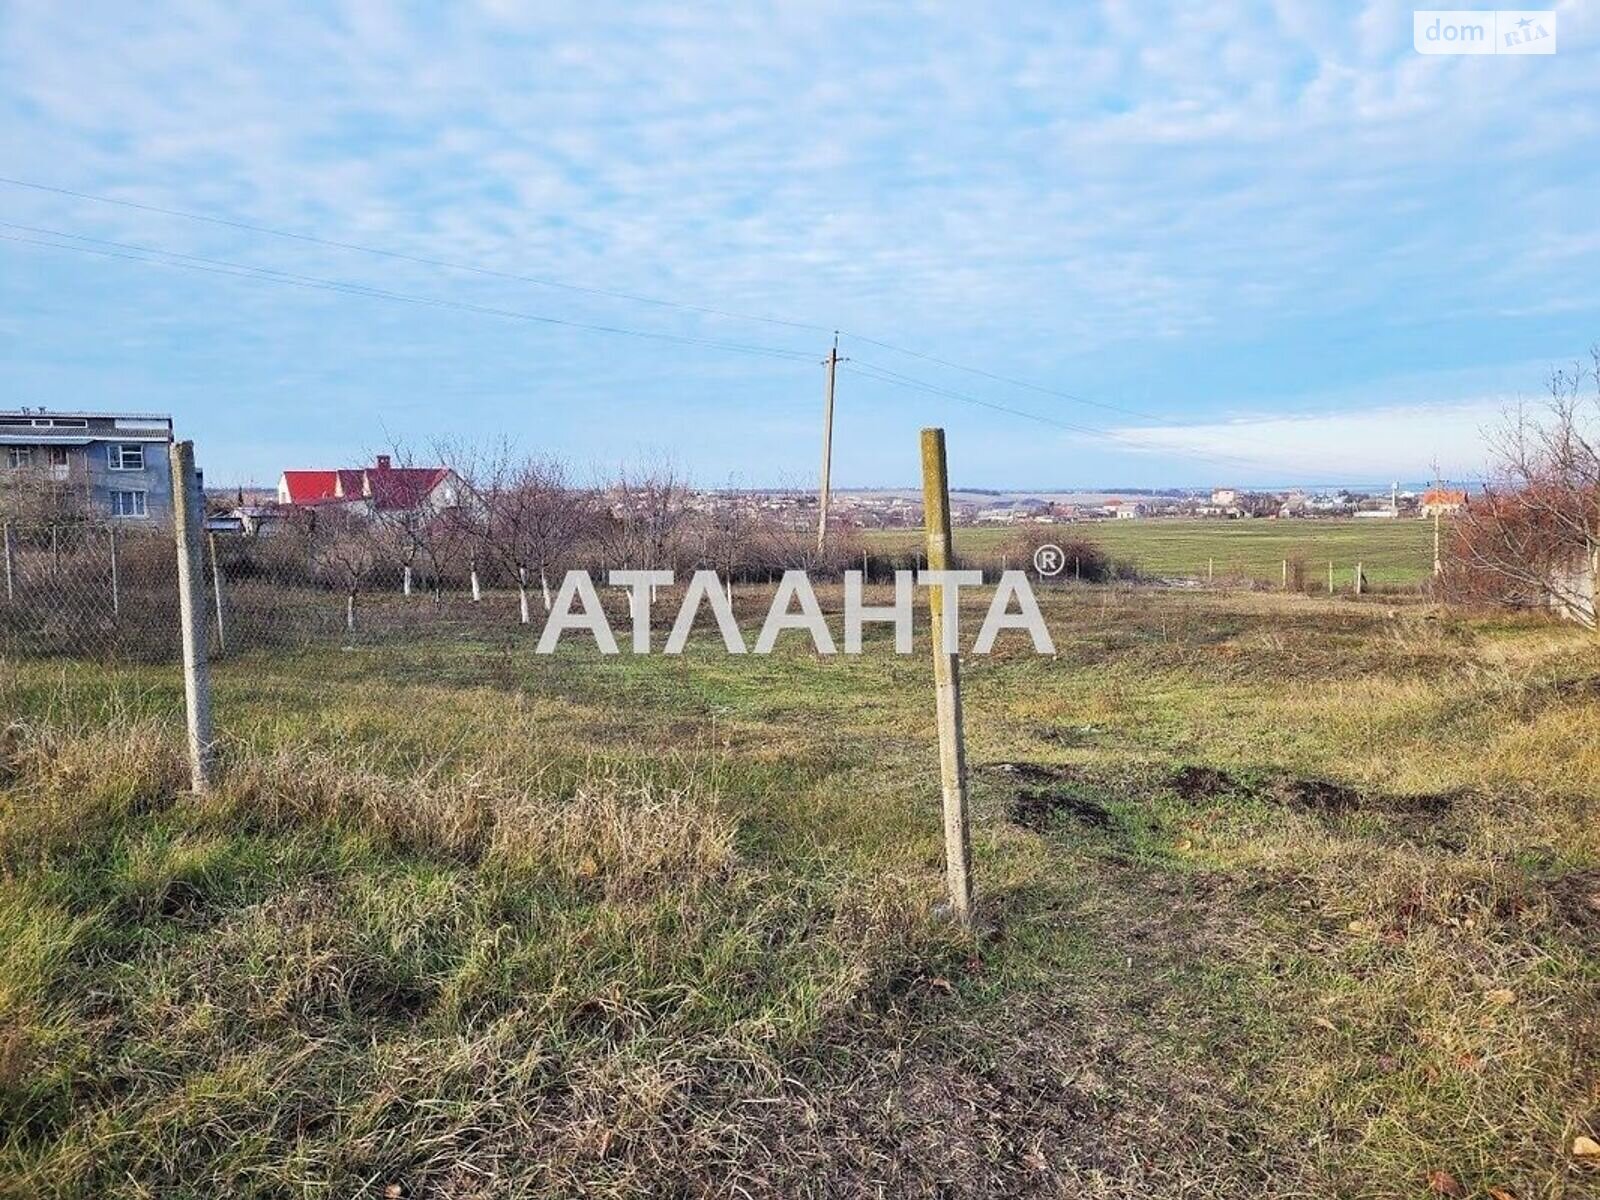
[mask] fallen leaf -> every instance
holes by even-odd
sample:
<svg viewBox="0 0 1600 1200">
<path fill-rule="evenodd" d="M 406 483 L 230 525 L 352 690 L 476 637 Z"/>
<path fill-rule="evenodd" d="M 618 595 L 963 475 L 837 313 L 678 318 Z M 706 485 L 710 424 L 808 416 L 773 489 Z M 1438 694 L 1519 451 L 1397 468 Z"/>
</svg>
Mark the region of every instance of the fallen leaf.
<svg viewBox="0 0 1600 1200">
<path fill-rule="evenodd" d="M 1486 1000 L 1497 1005 L 1508 1005 L 1516 1001 L 1516 994 L 1510 989 L 1504 988 L 1488 989 L 1484 994 Z"/>
<path fill-rule="evenodd" d="M 1490 1186 L 1487 1190 L 1487 1194 L 1490 1200 L 1518 1200 L 1514 1192 L 1508 1189 L 1496 1186 Z"/>
<path fill-rule="evenodd" d="M 1042 1152 L 1037 1148 L 1031 1148 L 1022 1156 L 1024 1164 L 1034 1171 L 1041 1172 L 1047 1169 L 1048 1163 Z"/>
<path fill-rule="evenodd" d="M 384 1195 L 387 1200 L 399 1200 L 404 1194 L 402 1185 L 398 1183 L 387 1184 L 384 1190 Z"/>
<path fill-rule="evenodd" d="M 1427 1177 L 1427 1184 L 1429 1191 L 1435 1195 L 1454 1198 L 1464 1198 L 1467 1193 L 1462 1184 L 1449 1171 L 1439 1170 L 1430 1171 Z"/>
<path fill-rule="evenodd" d="M 1600 1162 L 1600 1143 L 1594 1139 L 1584 1135 L 1574 1137 L 1571 1150 L 1573 1157 L 1589 1162 Z"/>
</svg>

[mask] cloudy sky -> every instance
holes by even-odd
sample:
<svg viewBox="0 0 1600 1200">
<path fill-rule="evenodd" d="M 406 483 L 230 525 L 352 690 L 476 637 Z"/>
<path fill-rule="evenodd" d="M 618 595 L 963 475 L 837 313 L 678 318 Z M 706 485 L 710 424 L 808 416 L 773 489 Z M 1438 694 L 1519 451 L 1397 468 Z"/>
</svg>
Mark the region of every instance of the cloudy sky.
<svg viewBox="0 0 1600 1200">
<path fill-rule="evenodd" d="M 858 485 L 913 481 L 918 427 L 946 425 L 955 480 L 969 487 L 1414 479 L 1483 470 L 1482 429 L 1600 337 L 1600 23 L 1592 6 L 1559 4 L 1555 56 L 1421 56 L 1413 50 L 1410 4 L 1256 3 L 962 6 L 477 3 L 436 6 L 3 2 L 0 15 L 0 404 L 171 411 L 216 483 L 274 480 L 280 469 L 349 463 L 389 441 L 500 433 L 598 468 L 646 455 L 673 458 L 702 482 L 807 482 L 815 477 L 825 348 L 842 330 L 835 479 Z"/>
</svg>

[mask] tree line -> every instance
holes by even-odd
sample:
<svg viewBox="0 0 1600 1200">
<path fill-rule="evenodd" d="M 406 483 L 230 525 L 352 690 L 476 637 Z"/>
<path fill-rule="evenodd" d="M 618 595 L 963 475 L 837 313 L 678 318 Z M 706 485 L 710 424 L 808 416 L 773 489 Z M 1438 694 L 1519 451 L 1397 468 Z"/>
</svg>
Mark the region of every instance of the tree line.
<svg viewBox="0 0 1600 1200">
<path fill-rule="evenodd" d="M 515 589 L 522 623 L 530 623 L 535 605 L 548 612 L 553 589 L 568 569 L 585 569 L 597 574 L 612 569 L 715 570 L 730 582 L 761 580 L 788 567 L 835 575 L 863 560 L 859 532 L 832 526 L 825 551 L 816 547 L 815 502 L 774 503 L 755 492 L 723 491 L 709 502 L 673 464 L 659 462 L 622 469 L 609 477 L 584 483 L 566 463 L 554 456 L 521 452 L 507 441 L 486 447 L 455 444 L 440 447 L 435 457 L 452 468 L 461 483 L 450 503 L 384 506 L 321 504 L 286 508 L 281 519 L 233 551 L 229 571 L 290 583 L 315 584 L 342 591 L 351 600 L 378 587 L 442 599 L 446 592 L 470 592 L 475 599 L 485 589 Z M 413 458 L 401 448 L 390 456 L 396 466 L 410 466 Z"/>
</svg>

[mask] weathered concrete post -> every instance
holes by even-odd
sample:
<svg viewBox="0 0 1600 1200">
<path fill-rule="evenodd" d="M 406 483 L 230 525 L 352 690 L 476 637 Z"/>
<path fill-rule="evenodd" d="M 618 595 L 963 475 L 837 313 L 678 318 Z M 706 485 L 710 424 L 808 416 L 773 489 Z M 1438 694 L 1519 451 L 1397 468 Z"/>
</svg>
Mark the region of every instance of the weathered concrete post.
<svg viewBox="0 0 1600 1200">
<path fill-rule="evenodd" d="M 929 589 L 946 854 L 947 879 L 953 915 L 964 924 L 971 921 L 972 893 L 970 839 L 958 654 L 945 649 L 943 588 L 935 586 Z M 953 570 L 947 469 L 944 430 L 937 428 L 922 429 L 921 438 L 926 545 L 929 571 Z"/>
<path fill-rule="evenodd" d="M 1440 527 L 1440 513 L 1436 507 L 1433 517 L 1433 574 L 1436 578 L 1442 574 L 1441 542 Z"/>
<path fill-rule="evenodd" d="M 1334 572 L 1334 564 L 1331 559 L 1328 564 L 1327 590 L 1329 595 L 1333 595 L 1335 591 Z"/>
<path fill-rule="evenodd" d="M 1281 569 L 1281 589 L 1287 592 L 1289 584 L 1289 579 L 1288 562 L 1286 558 L 1282 560 Z"/>
<path fill-rule="evenodd" d="M 1363 564 L 1359 559 L 1356 567 L 1354 585 L 1354 595 L 1359 596 L 1363 593 L 1364 585 Z"/>
<path fill-rule="evenodd" d="M 5 522 L 3 528 L 3 551 L 6 592 L 8 602 L 13 602 L 15 598 L 15 583 L 14 548 L 12 526 L 10 522 Z"/>
<path fill-rule="evenodd" d="M 204 579 L 202 542 L 203 504 L 195 469 L 193 442 L 180 440 L 170 446 L 171 473 L 173 482 L 173 520 L 176 543 L 188 743 L 193 791 L 200 793 L 210 790 L 214 752 L 210 680 L 207 656 L 207 608 L 203 594 Z"/>
</svg>

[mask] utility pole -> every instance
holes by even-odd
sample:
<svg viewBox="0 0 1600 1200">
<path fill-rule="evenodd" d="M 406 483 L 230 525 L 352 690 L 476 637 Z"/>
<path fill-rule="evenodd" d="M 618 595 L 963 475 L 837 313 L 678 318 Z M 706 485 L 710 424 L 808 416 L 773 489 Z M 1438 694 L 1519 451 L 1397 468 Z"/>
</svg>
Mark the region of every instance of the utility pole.
<svg viewBox="0 0 1600 1200">
<path fill-rule="evenodd" d="M 827 359 L 823 360 L 826 367 L 822 452 L 820 479 L 817 547 L 819 554 L 825 549 L 830 495 L 831 447 L 836 377 L 836 369 L 839 362 L 848 360 L 840 358 L 838 351 L 838 334 L 836 330 L 833 345 Z"/>
</svg>

